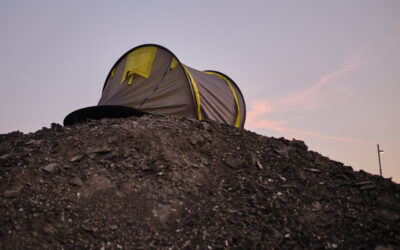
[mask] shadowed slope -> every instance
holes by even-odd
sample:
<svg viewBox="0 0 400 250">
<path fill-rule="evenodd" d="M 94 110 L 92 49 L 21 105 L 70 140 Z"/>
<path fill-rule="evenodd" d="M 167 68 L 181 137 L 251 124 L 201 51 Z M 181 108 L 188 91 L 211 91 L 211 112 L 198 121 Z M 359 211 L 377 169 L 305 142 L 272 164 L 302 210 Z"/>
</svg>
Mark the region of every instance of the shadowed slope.
<svg viewBox="0 0 400 250">
<path fill-rule="evenodd" d="M 31 134 L 15 132 L 0 136 L 0 249 L 30 248 L 157 248 L 161 247 L 220 248 L 230 247 L 251 248 L 373 248 L 377 246 L 399 247 L 400 235 L 400 186 L 386 179 L 363 172 L 355 172 L 351 168 L 310 151 L 302 141 L 271 138 L 221 124 L 174 117 L 146 115 L 124 119 L 106 119 L 65 127 L 56 124 Z"/>
</svg>

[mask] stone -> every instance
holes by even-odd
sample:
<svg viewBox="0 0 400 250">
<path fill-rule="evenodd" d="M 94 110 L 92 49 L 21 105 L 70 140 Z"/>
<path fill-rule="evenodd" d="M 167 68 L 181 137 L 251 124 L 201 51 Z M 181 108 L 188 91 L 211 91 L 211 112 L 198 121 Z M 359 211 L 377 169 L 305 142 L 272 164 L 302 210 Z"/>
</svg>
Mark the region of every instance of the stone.
<svg viewBox="0 0 400 250">
<path fill-rule="evenodd" d="M 306 168 L 305 170 L 316 173 L 320 173 L 321 171 L 317 169 L 313 168 Z"/>
<path fill-rule="evenodd" d="M 380 212 L 380 216 L 390 221 L 398 221 L 396 220 L 400 219 L 400 214 L 396 212 L 387 210 L 388 209 L 381 209 Z"/>
<path fill-rule="evenodd" d="M 17 197 L 20 193 L 23 187 L 22 185 L 19 185 L 9 190 L 6 190 L 4 193 L 4 197 L 7 198 L 13 198 Z"/>
<path fill-rule="evenodd" d="M 281 156 L 285 158 L 288 158 L 289 156 L 289 148 L 287 147 L 283 147 L 275 149 L 275 152 L 279 154 Z"/>
<path fill-rule="evenodd" d="M 0 161 L 0 220 L 2 224 L 0 248 L 21 248 L 32 246 L 40 249 L 43 243 L 50 249 L 72 248 L 83 249 L 117 249 L 117 243 L 125 249 L 178 248 L 219 249 L 223 248 L 242 249 L 351 249 L 365 248 L 381 250 L 398 248 L 400 233 L 398 223 L 400 219 L 400 185 L 379 176 L 359 171 L 355 171 L 313 151 L 306 151 L 301 143 L 259 135 L 250 131 L 204 121 L 211 129 L 207 131 L 201 128 L 203 122 L 184 118 L 148 115 L 143 119 L 135 117 L 108 120 L 105 125 L 94 120 L 64 128 L 62 132 L 46 129 L 24 135 L 9 134 L 0 136 L 0 155 L 11 154 Z M 58 173 L 49 174 L 40 168 L 51 163 L 57 163 Z M 274 151 L 283 148 L 289 153 L 287 158 Z M 25 143 L 33 139 L 46 141 L 38 145 Z M 199 139 L 194 147 L 189 141 L 192 136 L 197 139 L 204 138 L 204 143 Z M 376 187 L 365 191 L 360 189 L 372 185 Z M 114 128 L 109 124 L 124 124 L 119 128 Z M 92 152 L 95 158 L 90 160 L 88 152 Z"/>
<path fill-rule="evenodd" d="M 89 150 L 88 149 L 88 153 L 89 155 L 94 154 L 105 154 L 111 152 L 111 149 L 107 147 L 103 147 L 101 148 L 97 148 Z"/>
<path fill-rule="evenodd" d="M 313 202 L 312 205 L 313 209 L 311 210 L 316 211 L 321 210 L 322 207 L 321 204 L 317 201 Z"/>
<path fill-rule="evenodd" d="M 210 125 L 206 122 L 202 122 L 202 125 L 203 129 L 209 131 L 211 129 Z"/>
<path fill-rule="evenodd" d="M 307 151 L 308 149 L 307 145 L 304 142 L 304 141 L 293 139 L 290 143 L 296 148 L 302 151 Z"/>
<path fill-rule="evenodd" d="M 47 234 L 52 235 L 55 233 L 55 229 L 53 225 L 49 224 L 46 224 L 43 228 L 42 230 Z"/>
<path fill-rule="evenodd" d="M 75 177 L 71 179 L 70 182 L 72 185 L 77 186 L 82 186 L 83 184 L 82 180 L 78 177 Z"/>
<path fill-rule="evenodd" d="M 258 159 L 256 162 L 259 169 L 264 169 L 264 168 L 260 161 Z"/>
<path fill-rule="evenodd" d="M 4 160 L 10 157 L 10 154 L 5 154 L 1 156 L 0 155 L 0 160 Z"/>
<path fill-rule="evenodd" d="M 379 245 L 375 247 L 374 250 L 393 250 L 396 249 L 391 246 L 387 246 Z"/>
<path fill-rule="evenodd" d="M 55 172 L 57 169 L 57 165 L 59 164 L 55 163 L 51 163 L 49 164 L 44 167 L 42 167 L 42 170 L 46 172 L 51 173 Z"/>
<path fill-rule="evenodd" d="M 77 155 L 71 158 L 70 161 L 70 162 L 74 162 L 78 161 L 82 159 L 84 155 L 82 154 L 78 154 L 80 155 Z"/>
</svg>

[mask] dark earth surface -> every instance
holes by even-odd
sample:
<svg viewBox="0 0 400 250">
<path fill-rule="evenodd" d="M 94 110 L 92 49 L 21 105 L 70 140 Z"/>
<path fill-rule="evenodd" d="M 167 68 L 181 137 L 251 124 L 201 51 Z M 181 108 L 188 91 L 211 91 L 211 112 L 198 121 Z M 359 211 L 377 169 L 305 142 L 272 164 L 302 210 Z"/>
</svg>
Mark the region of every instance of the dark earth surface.
<svg viewBox="0 0 400 250">
<path fill-rule="evenodd" d="M 234 248 L 277 249 L 400 249 L 400 185 L 381 177 L 353 169 L 309 150 L 302 141 L 262 136 L 252 132 L 211 122 L 153 115 L 123 119 L 106 119 L 65 127 L 56 124 L 33 133 L 25 134 L 18 132 L 0 135 L 0 249 L 124 249 L 173 248 L 224 249 Z"/>
</svg>

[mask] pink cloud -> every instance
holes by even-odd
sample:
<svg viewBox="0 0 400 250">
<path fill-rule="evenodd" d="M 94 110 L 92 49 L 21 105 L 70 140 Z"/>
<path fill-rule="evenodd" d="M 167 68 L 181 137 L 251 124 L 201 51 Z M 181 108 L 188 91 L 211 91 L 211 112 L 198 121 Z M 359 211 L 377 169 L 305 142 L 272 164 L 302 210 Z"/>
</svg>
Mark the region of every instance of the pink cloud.
<svg viewBox="0 0 400 250">
<path fill-rule="evenodd" d="M 400 21 L 399 19 L 395 25 L 394 32 L 394 34 L 388 39 L 385 50 L 388 50 L 392 48 L 394 44 L 398 43 L 400 40 L 399 34 L 400 32 Z"/>
<path fill-rule="evenodd" d="M 352 141 L 350 138 L 333 136 L 319 133 L 317 132 L 302 130 L 292 130 L 294 133 L 301 137 L 302 136 L 308 136 L 315 137 L 317 138 L 330 140 L 351 143 Z"/>
<path fill-rule="evenodd" d="M 342 101 L 353 95 L 349 89 L 342 86 L 332 86 L 335 88 L 328 91 L 324 91 L 324 87 L 328 85 L 331 80 L 354 70 L 362 64 L 359 53 L 355 53 L 353 56 L 351 61 L 341 69 L 331 72 L 321 77 L 317 83 L 306 89 L 289 94 L 283 97 L 277 98 L 271 101 L 275 105 L 273 106 L 279 107 L 279 110 L 301 110 L 314 109 L 320 107 L 322 102 L 326 103 L 326 101 L 330 99 L 336 103 L 339 101 L 338 100 Z M 327 95 L 332 95 L 335 94 L 339 98 L 328 98 Z"/>
<path fill-rule="evenodd" d="M 310 91 L 315 91 L 321 88 L 325 85 L 326 85 L 329 80 L 333 78 L 344 74 L 352 71 L 356 68 L 361 64 L 360 57 L 361 56 L 357 53 L 355 53 L 352 58 L 351 62 L 346 65 L 341 69 L 330 73 L 322 77 L 319 82 L 312 87 L 311 86 Z"/>
<path fill-rule="evenodd" d="M 289 130 L 283 126 L 287 124 L 286 123 L 282 121 L 273 121 L 265 119 L 258 119 L 247 125 L 254 128 L 271 130 L 277 132 L 281 134 L 284 134 L 288 132 Z"/>
<path fill-rule="evenodd" d="M 252 130 L 263 129 L 276 132 L 280 135 L 289 138 L 298 138 L 311 137 L 328 140 L 338 141 L 350 143 L 352 140 L 348 138 L 328 135 L 312 131 L 303 130 L 299 130 L 287 128 L 287 123 L 284 121 L 279 121 L 269 120 L 263 117 L 274 109 L 264 101 L 258 100 L 253 102 L 250 110 L 246 119 L 246 128 Z"/>
<path fill-rule="evenodd" d="M 263 118 L 262 118 L 264 115 L 273 111 L 273 107 L 265 102 L 261 100 L 259 100 L 252 102 L 251 108 L 248 113 L 247 111 L 246 118 L 246 127 L 249 128 L 258 128 L 271 130 L 279 132 L 279 131 L 283 131 L 283 127 L 284 123 L 280 121 L 270 121 Z"/>
<path fill-rule="evenodd" d="M 254 101 L 252 104 L 252 109 L 247 113 L 246 117 L 247 117 L 246 119 L 251 121 L 253 118 L 271 111 L 273 108 L 265 102 L 263 101 Z"/>
<path fill-rule="evenodd" d="M 254 101 L 247 115 L 246 122 L 246 128 L 251 129 L 263 129 L 276 132 L 282 136 L 289 137 L 295 137 L 299 138 L 306 137 L 312 137 L 321 139 L 345 142 L 349 143 L 353 141 L 348 138 L 328 135 L 313 131 L 292 129 L 288 127 L 288 124 L 284 121 L 267 119 L 266 116 L 274 112 L 297 111 L 302 111 L 310 109 L 320 108 L 328 102 L 335 103 L 343 101 L 352 94 L 350 90 L 343 86 L 338 86 L 334 85 L 334 98 L 328 98 L 332 93 L 332 88 L 326 89 L 326 87 L 330 84 L 332 79 L 339 77 L 354 70 L 362 64 L 359 53 L 355 53 L 352 58 L 352 60 L 341 69 L 331 72 L 321 77 L 319 81 L 307 89 L 291 93 L 283 97 L 273 99 L 268 103 L 262 100 Z M 325 92 L 329 92 L 328 96 Z"/>
</svg>

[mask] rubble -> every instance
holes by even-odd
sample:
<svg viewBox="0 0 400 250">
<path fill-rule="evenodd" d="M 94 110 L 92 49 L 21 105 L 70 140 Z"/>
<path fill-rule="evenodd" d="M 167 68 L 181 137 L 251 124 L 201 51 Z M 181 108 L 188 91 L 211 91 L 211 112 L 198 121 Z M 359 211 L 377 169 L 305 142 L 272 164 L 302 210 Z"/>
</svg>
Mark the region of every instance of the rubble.
<svg viewBox="0 0 400 250">
<path fill-rule="evenodd" d="M 0 135 L 0 195 L 0 245 L 0 249 L 48 248 L 63 249 L 197 248 L 202 249 L 232 248 L 303 249 L 325 248 L 332 249 L 400 249 L 400 185 L 382 177 L 353 169 L 310 150 L 303 141 L 268 137 L 214 122 L 154 115 L 123 119 L 106 119 L 65 127 L 55 124 L 31 134 L 16 132 Z"/>
</svg>

